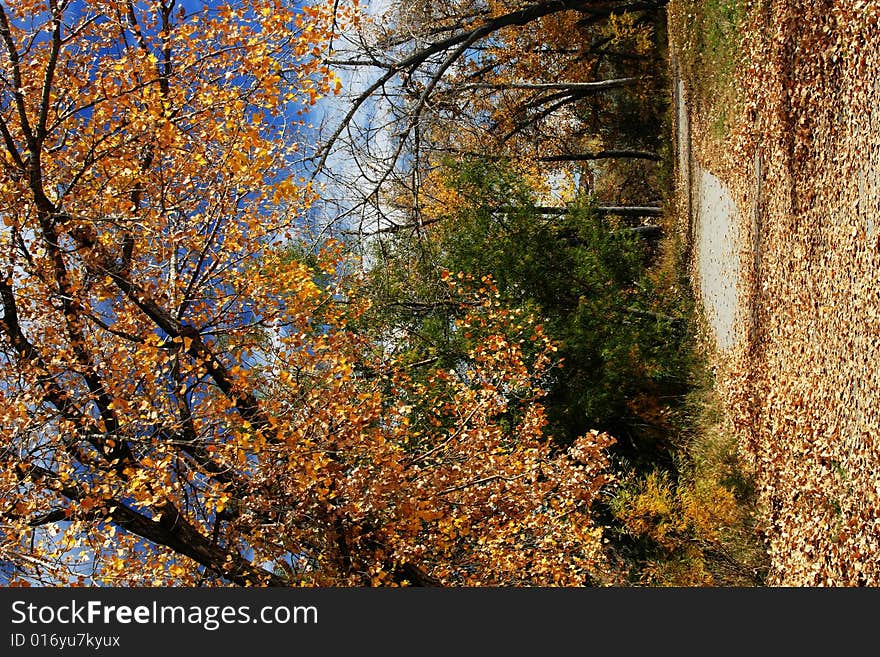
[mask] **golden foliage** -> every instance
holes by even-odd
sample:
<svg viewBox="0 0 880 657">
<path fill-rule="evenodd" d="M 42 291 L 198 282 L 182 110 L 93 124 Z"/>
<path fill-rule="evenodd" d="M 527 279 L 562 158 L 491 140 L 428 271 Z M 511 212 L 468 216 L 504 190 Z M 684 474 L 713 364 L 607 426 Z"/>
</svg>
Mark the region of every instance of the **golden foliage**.
<svg viewBox="0 0 880 657">
<path fill-rule="evenodd" d="M 729 532 L 741 526 L 743 522 L 743 509 L 730 488 L 709 477 L 688 476 L 675 483 L 664 471 L 653 470 L 644 476 L 629 475 L 623 482 L 611 501 L 612 510 L 624 533 L 636 540 L 646 543 L 647 547 L 643 562 L 639 562 L 637 574 L 643 584 L 666 586 L 716 586 L 715 566 L 709 560 L 713 552 L 726 553 L 725 543 Z"/>
<path fill-rule="evenodd" d="M 295 172 L 308 140 L 300 130 L 302 111 L 340 84 L 320 60 L 334 23 L 330 7 L 291 8 L 290 4 L 253 0 L 190 11 L 164 2 L 89 0 L 72 5 L 19 0 L 0 6 L 2 171 L 0 175 L 0 248 L 4 277 L 0 284 L 0 352 L 4 367 L 0 389 L 0 492 L 0 557 L 16 566 L 13 583 L 146 585 L 401 584 L 415 572 L 444 584 L 580 584 L 602 572 L 601 536 L 588 511 L 605 481 L 607 436 L 589 433 L 564 453 L 554 453 L 543 435 L 540 380 L 553 347 L 536 328 L 527 333 L 546 342 L 531 361 L 508 325 L 514 314 L 499 307 L 489 280 L 471 294 L 462 326 L 485 337 L 470 355 L 468 371 L 436 371 L 428 384 L 418 382 L 373 339 L 350 328 L 366 307 L 339 244 L 293 257 L 292 241 L 316 194 Z M 524 411 L 511 420 L 506 407 L 514 398 Z M 523 332 L 530 319 L 515 317 Z"/>
</svg>

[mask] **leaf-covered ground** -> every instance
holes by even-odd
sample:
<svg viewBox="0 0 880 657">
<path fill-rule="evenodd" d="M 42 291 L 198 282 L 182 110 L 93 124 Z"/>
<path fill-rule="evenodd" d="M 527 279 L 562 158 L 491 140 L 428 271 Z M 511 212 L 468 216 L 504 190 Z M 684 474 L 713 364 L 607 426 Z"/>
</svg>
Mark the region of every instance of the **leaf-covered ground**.
<svg viewBox="0 0 880 657">
<path fill-rule="evenodd" d="M 772 560 L 771 584 L 798 586 L 880 585 L 880 376 L 880 91 L 880 0 L 767 0 L 753 3 L 741 30 L 743 58 L 734 72 L 735 99 L 725 104 L 726 138 L 719 139 L 717 111 L 694 111 L 691 117 L 692 147 L 703 163 L 730 186 L 739 211 L 743 247 L 740 295 L 747 307 L 742 339 L 719 367 L 732 425 L 742 438 L 743 451 L 759 485 L 763 527 Z M 670 6 L 671 22 L 685 23 L 686 1 Z"/>
</svg>

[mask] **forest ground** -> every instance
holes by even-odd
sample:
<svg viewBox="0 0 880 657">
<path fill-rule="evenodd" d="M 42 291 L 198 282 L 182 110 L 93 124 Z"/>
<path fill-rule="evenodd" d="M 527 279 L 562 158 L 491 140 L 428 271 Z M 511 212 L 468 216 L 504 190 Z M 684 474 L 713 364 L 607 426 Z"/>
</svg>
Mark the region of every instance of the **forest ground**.
<svg viewBox="0 0 880 657">
<path fill-rule="evenodd" d="M 736 208 L 740 269 L 737 285 L 740 340 L 714 355 L 727 423 L 739 439 L 742 456 L 757 485 L 761 532 L 767 542 L 771 563 L 768 584 L 792 586 L 880 585 L 880 407 L 880 232 L 880 2 L 776 0 L 749 4 L 732 0 L 672 1 L 669 10 L 673 54 L 682 60 L 682 77 L 694 93 L 689 106 L 690 142 L 695 160 L 727 185 Z"/>
</svg>

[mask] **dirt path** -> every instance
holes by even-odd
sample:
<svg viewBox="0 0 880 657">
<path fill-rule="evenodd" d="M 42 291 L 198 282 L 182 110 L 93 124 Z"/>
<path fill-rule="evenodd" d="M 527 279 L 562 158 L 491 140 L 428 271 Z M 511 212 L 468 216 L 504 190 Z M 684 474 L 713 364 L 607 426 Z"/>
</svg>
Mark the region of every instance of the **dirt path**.
<svg viewBox="0 0 880 657">
<path fill-rule="evenodd" d="M 694 157 L 691 147 L 689 121 L 686 103 L 686 90 L 682 80 L 676 76 L 674 95 L 677 143 L 677 182 L 679 186 L 679 198 L 686 199 L 688 220 L 693 252 L 692 275 L 702 303 L 704 315 L 718 348 L 729 352 L 742 337 L 739 320 L 742 313 L 742 306 L 738 294 L 741 270 L 740 264 L 739 213 L 728 189 Z"/>
</svg>

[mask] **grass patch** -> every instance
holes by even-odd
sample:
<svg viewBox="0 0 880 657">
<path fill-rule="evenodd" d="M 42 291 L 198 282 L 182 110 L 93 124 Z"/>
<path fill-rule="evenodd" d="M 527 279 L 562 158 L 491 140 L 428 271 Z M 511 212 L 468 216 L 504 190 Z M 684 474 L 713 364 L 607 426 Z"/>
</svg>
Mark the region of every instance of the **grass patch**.
<svg viewBox="0 0 880 657">
<path fill-rule="evenodd" d="M 694 343 L 689 366 L 692 388 L 673 406 L 668 419 L 674 445 L 671 468 L 657 466 L 647 470 L 621 464 L 621 479 L 609 500 L 611 538 L 627 567 L 631 584 L 645 586 L 722 586 L 749 587 L 765 585 L 768 568 L 766 550 L 757 528 L 756 495 L 752 480 L 739 464 L 736 437 L 724 427 L 722 401 L 717 396 L 712 370 L 698 346 Z"/>
<path fill-rule="evenodd" d="M 741 38 L 748 14 L 746 0 L 674 0 L 670 3 L 669 20 L 669 29 L 677 48 L 680 69 L 691 90 L 691 102 L 695 111 L 709 119 L 709 128 L 711 137 L 719 142 L 724 140 L 730 130 L 730 122 L 737 114 L 736 71 L 745 63 Z"/>
</svg>

